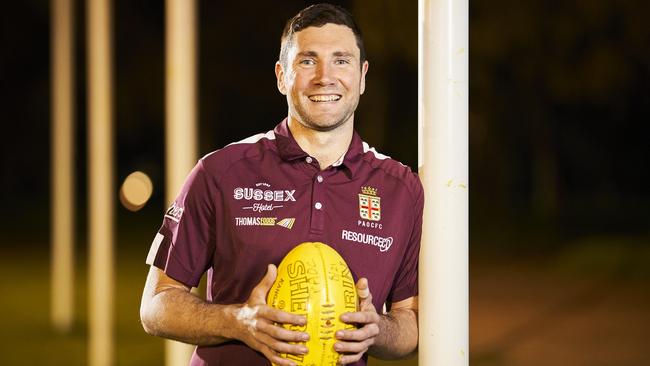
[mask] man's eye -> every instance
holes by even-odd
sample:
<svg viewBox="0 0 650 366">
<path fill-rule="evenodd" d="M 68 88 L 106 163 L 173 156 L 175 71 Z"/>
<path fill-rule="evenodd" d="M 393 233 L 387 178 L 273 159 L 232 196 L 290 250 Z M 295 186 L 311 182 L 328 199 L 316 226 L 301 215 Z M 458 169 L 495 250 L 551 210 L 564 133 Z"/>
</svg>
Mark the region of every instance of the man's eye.
<svg viewBox="0 0 650 366">
<path fill-rule="evenodd" d="M 300 61 L 300 64 L 307 65 L 313 65 L 314 63 L 314 61 L 310 59 L 305 59 Z"/>
<path fill-rule="evenodd" d="M 342 59 L 338 59 L 334 62 L 338 65 L 342 65 L 351 63 L 348 61 L 350 60 Z"/>
</svg>

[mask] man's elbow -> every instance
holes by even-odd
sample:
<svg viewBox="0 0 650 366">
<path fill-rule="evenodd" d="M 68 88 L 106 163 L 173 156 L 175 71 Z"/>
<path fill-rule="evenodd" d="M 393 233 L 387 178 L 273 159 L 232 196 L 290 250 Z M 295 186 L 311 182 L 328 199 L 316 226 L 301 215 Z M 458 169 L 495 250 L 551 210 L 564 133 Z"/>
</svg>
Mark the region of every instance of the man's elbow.
<svg viewBox="0 0 650 366">
<path fill-rule="evenodd" d="M 384 352 L 380 352 L 380 358 L 390 360 L 397 360 L 410 358 L 417 353 L 419 340 L 418 327 L 418 321 L 417 310 L 413 309 L 396 309 L 392 311 L 390 316 L 393 320 L 393 326 L 396 328 L 388 329 L 388 331 L 399 336 L 391 336 L 389 341 L 391 345 L 384 349 Z"/>
<path fill-rule="evenodd" d="M 401 358 L 403 359 L 407 359 L 412 357 L 416 355 L 418 351 L 418 337 L 416 332 L 416 334 L 413 343 L 412 343 L 406 347 L 404 354 Z"/>
<path fill-rule="evenodd" d="M 145 332 L 150 335 L 157 336 L 155 329 L 152 325 L 153 325 L 148 319 L 147 317 L 141 314 L 140 319 L 141 324 Z"/>
<path fill-rule="evenodd" d="M 399 360 L 408 359 L 412 357 L 417 354 L 418 348 L 418 343 L 416 337 L 413 343 L 404 343 L 394 346 L 390 352 L 382 353 L 378 353 L 376 357 L 381 359 L 388 360 Z"/>
<path fill-rule="evenodd" d="M 142 326 L 144 330 L 147 334 L 155 336 L 159 336 L 159 330 L 157 326 L 159 323 L 156 318 L 157 318 L 157 312 L 153 305 L 152 306 L 153 299 L 147 299 L 143 298 L 140 308 L 140 321 Z"/>
</svg>

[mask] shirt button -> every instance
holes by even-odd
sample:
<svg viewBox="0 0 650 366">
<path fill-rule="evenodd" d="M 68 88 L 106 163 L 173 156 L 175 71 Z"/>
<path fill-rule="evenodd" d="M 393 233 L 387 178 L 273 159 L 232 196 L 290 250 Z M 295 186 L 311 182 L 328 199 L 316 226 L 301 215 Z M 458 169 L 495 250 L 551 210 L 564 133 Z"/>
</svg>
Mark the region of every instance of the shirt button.
<svg viewBox="0 0 650 366">
<path fill-rule="evenodd" d="M 317 176 L 317 181 L 320 183 L 324 182 L 323 181 L 323 177 L 320 175 Z"/>
<path fill-rule="evenodd" d="M 320 210 L 322 208 L 322 204 L 320 202 L 316 202 L 315 204 L 315 208 L 318 210 Z"/>
<path fill-rule="evenodd" d="M 312 158 L 308 156 L 309 157 L 305 157 L 307 158 L 305 159 L 308 164 L 311 164 L 313 160 Z"/>
</svg>

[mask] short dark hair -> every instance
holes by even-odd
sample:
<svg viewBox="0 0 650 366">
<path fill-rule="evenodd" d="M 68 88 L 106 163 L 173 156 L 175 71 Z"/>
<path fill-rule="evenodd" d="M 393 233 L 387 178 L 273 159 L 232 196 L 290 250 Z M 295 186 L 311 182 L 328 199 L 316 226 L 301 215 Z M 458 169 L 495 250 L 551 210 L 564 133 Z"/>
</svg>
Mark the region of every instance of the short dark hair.
<svg viewBox="0 0 650 366">
<path fill-rule="evenodd" d="M 288 48 L 293 40 L 294 34 L 308 27 L 321 27 L 330 23 L 346 26 L 351 29 L 355 37 L 357 45 L 360 51 L 360 60 L 362 64 L 366 59 L 364 44 L 361 31 L 350 12 L 344 8 L 339 6 L 326 3 L 323 3 L 310 6 L 302 10 L 287 22 L 284 28 L 281 39 L 280 62 L 286 66 Z"/>
</svg>

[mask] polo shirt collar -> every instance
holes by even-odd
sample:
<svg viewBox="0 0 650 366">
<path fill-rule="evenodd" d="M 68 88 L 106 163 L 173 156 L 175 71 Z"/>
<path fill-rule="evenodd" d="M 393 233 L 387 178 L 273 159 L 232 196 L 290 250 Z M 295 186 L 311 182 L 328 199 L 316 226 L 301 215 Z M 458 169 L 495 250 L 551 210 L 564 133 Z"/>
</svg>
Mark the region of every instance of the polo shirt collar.
<svg viewBox="0 0 650 366">
<path fill-rule="evenodd" d="M 286 118 L 276 126 L 274 130 L 276 144 L 280 157 L 286 161 L 293 161 L 306 158 L 308 154 L 302 150 L 292 135 L 288 127 L 288 120 Z M 351 179 L 359 169 L 362 163 L 363 157 L 363 143 L 359 135 L 354 131 L 350 145 L 342 160 L 332 165 L 338 168 L 345 168 L 349 173 L 348 175 Z"/>
</svg>

